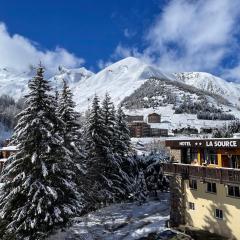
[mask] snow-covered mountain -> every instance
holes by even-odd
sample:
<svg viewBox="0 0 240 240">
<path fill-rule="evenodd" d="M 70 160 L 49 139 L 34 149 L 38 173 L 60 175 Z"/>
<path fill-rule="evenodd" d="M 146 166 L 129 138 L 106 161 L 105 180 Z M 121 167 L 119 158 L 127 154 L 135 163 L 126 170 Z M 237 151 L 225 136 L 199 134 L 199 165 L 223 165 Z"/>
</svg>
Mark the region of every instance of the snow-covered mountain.
<svg viewBox="0 0 240 240">
<path fill-rule="evenodd" d="M 238 105 L 240 105 L 239 96 L 240 98 L 240 84 L 232 82 L 229 82 L 221 78 L 215 76 L 211 74 L 203 72 L 183 72 L 181 73 L 176 73 L 175 75 L 177 80 L 178 80 L 185 83 L 186 84 L 193 86 L 199 89 L 223 96 L 227 99 L 232 103 Z"/>
<path fill-rule="evenodd" d="M 74 69 L 68 69 L 63 67 L 59 67 L 59 73 L 52 77 L 50 80 L 54 84 L 61 85 L 61 82 L 63 79 L 68 82 L 68 83 L 73 90 L 80 82 L 89 78 L 93 76 L 95 74 L 83 67 Z"/>
<path fill-rule="evenodd" d="M 130 95 L 148 79 L 151 77 L 156 77 L 162 79 L 173 80 L 178 81 L 202 90 L 217 94 L 224 97 L 234 104 L 240 105 L 239 99 L 240 97 L 240 84 L 228 81 L 204 72 L 188 72 L 169 74 L 165 73 L 163 70 L 145 63 L 139 59 L 132 57 L 128 57 L 117 62 L 109 66 L 95 74 L 85 68 L 69 69 L 63 67 L 59 68 L 59 73 L 52 77 L 50 79 L 53 85 L 60 85 L 62 79 L 65 79 L 73 90 L 76 103 L 79 110 L 84 110 L 88 107 L 88 103 L 96 93 L 102 98 L 106 92 L 110 93 L 115 103 L 117 104 L 122 101 L 125 97 Z M 0 69 L 0 95 L 6 94 L 18 99 L 26 93 L 27 89 L 27 84 L 33 75 L 33 71 L 19 73 L 11 69 L 2 68 L 4 69 Z"/>
<path fill-rule="evenodd" d="M 205 96 L 210 105 L 215 105 L 215 111 L 221 111 L 227 114 L 233 114 L 240 119 L 240 114 L 239 110 L 240 104 L 240 84 L 226 81 L 220 78 L 207 73 L 199 72 L 189 72 L 168 74 L 158 67 L 147 64 L 141 60 L 133 57 L 128 57 L 117 62 L 107 67 L 95 74 L 82 67 L 77 69 L 67 69 L 63 67 L 59 67 L 59 73 L 50 78 L 53 86 L 59 86 L 64 78 L 69 84 L 73 92 L 77 108 L 81 112 L 86 110 L 95 94 L 97 94 L 102 100 L 106 92 L 109 92 L 115 104 L 118 104 L 130 96 L 132 105 L 136 106 L 136 99 L 139 106 L 143 106 L 143 110 L 137 107 L 135 109 L 127 110 L 129 114 L 147 114 L 153 112 L 157 112 L 163 116 L 165 120 L 169 121 L 177 125 L 187 126 L 200 124 L 206 126 L 210 125 L 212 126 L 218 122 L 212 121 L 199 120 L 195 114 L 187 113 L 175 114 L 176 109 L 186 98 L 194 101 L 196 106 L 201 105 L 202 99 Z M 6 94 L 18 99 L 26 93 L 28 80 L 35 74 L 31 71 L 23 73 L 18 73 L 11 69 L 0 69 L 0 95 Z M 153 82 L 149 82 L 149 78 L 156 78 Z M 224 104 L 224 98 L 227 100 Z M 222 124 L 224 121 L 218 121 Z M 147 91 L 144 88 L 146 85 Z M 141 99 L 141 94 L 144 95 Z"/>
<path fill-rule="evenodd" d="M 128 57 L 113 64 L 107 67 L 101 71 L 89 78 L 79 82 L 77 87 L 73 91 L 77 105 L 77 109 L 81 111 L 86 110 L 91 100 L 96 93 L 101 98 L 103 98 L 106 92 L 109 92 L 115 104 L 119 104 L 125 97 L 130 95 L 138 88 L 148 79 L 151 77 L 156 77 L 166 79 L 173 79 L 176 77 L 172 74 L 167 74 L 163 72 L 159 69 L 149 65 L 136 58 L 132 57 Z"/>
<path fill-rule="evenodd" d="M 34 71 L 25 72 L 19 73 L 12 69 L 2 68 L 4 69 L 0 69 L 0 96 L 4 94 L 8 95 L 12 97 L 16 100 L 17 100 L 26 94 L 28 89 L 27 84 L 28 86 L 28 81 L 35 75 Z M 95 74 L 88 70 L 83 67 L 82 68 L 70 69 L 69 69 L 61 67 L 59 69 L 59 73 L 49 79 L 51 81 L 53 86 L 57 86 L 59 87 L 62 83 L 62 79 L 65 79 L 69 84 L 72 89 L 74 89 L 80 81 L 84 80 L 94 75 Z"/>
<path fill-rule="evenodd" d="M 28 73 L 19 73 L 15 71 L 12 69 L 2 68 L 4 69 L 0 69 L 0 95 L 6 94 L 14 98 L 14 99 L 18 99 L 23 96 L 26 92 L 28 80 L 30 79 L 30 75 L 29 77 Z"/>
</svg>

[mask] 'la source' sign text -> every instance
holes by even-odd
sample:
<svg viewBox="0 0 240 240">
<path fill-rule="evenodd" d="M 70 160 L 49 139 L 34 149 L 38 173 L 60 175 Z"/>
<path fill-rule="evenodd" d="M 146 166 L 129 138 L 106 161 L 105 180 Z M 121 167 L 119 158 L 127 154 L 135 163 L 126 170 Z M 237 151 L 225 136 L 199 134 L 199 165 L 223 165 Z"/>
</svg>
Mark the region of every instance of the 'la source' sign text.
<svg viewBox="0 0 240 240">
<path fill-rule="evenodd" d="M 233 141 L 206 141 L 206 147 L 237 147 L 237 141 L 235 140 L 231 140 Z"/>
<path fill-rule="evenodd" d="M 240 142 L 236 140 L 209 140 L 205 139 L 207 140 L 196 140 L 182 141 L 178 141 L 178 146 L 181 147 L 210 147 L 225 148 L 229 148 L 240 147 Z M 175 145 L 174 142 L 173 144 Z"/>
</svg>

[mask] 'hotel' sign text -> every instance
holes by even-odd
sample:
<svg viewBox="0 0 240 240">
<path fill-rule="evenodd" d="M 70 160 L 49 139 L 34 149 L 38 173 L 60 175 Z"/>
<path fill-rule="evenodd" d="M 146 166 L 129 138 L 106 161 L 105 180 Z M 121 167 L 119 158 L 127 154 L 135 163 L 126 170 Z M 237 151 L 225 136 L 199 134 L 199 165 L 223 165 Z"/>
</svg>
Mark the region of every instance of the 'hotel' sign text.
<svg viewBox="0 0 240 240">
<path fill-rule="evenodd" d="M 180 141 L 167 141 L 167 145 L 169 146 L 176 147 L 197 147 L 207 147 L 212 148 L 210 147 L 223 148 L 233 148 L 240 147 L 240 141 L 239 139 L 233 140 L 235 139 L 229 139 L 219 140 L 213 139 L 215 140 L 207 139 L 202 139 L 200 140 L 188 140 Z"/>
</svg>

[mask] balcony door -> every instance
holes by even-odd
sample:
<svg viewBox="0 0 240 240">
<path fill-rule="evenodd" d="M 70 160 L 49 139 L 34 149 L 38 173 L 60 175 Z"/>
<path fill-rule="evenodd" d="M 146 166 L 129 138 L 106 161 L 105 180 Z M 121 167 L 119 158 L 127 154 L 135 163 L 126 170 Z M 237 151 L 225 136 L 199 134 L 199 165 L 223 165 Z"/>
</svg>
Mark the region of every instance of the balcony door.
<svg viewBox="0 0 240 240">
<path fill-rule="evenodd" d="M 235 168 L 239 169 L 240 167 L 240 155 L 234 155 L 230 156 L 230 166 L 231 168 Z"/>
<path fill-rule="evenodd" d="M 217 153 L 216 149 L 204 149 L 204 162 L 206 162 L 208 164 L 214 165 L 218 165 L 218 160 Z"/>
<path fill-rule="evenodd" d="M 190 164 L 191 162 L 190 158 L 191 160 L 191 153 L 190 148 L 184 148 L 182 149 L 181 150 L 181 162 L 185 164 Z"/>
<path fill-rule="evenodd" d="M 197 149 L 191 148 L 183 148 L 181 153 L 182 159 L 181 159 L 182 161 L 181 162 L 185 164 L 190 164 L 194 161 L 197 161 L 198 155 Z"/>
</svg>

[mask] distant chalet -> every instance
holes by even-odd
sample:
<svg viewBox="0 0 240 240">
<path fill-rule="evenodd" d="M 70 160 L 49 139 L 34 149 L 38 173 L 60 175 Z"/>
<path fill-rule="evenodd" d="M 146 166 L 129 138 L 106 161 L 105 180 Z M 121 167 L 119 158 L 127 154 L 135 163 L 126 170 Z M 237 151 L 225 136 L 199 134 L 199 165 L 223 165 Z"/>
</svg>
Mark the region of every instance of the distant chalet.
<svg viewBox="0 0 240 240">
<path fill-rule="evenodd" d="M 161 116 L 160 115 L 156 113 L 151 113 L 153 114 L 149 114 L 148 117 L 148 123 L 160 123 L 161 121 Z"/>
<path fill-rule="evenodd" d="M 128 124 L 130 131 L 131 138 L 132 137 L 134 137 L 138 138 L 143 137 L 150 137 L 150 125 L 144 122 L 138 122 L 134 121 L 136 122 L 132 122 Z"/>
<path fill-rule="evenodd" d="M 161 122 L 161 115 L 156 113 L 152 113 L 147 116 L 147 121 L 148 122 L 144 121 L 144 116 L 142 115 L 127 115 L 127 120 L 130 131 L 131 138 L 132 137 L 140 138 L 143 137 L 153 137 L 168 136 L 168 129 L 166 128 L 161 128 L 158 126 L 154 126 L 155 122 L 156 124 L 160 124 Z"/>
</svg>

